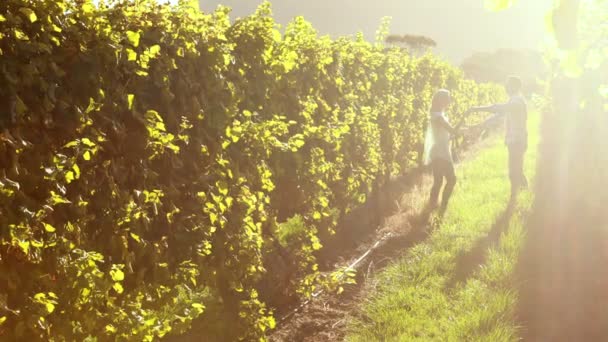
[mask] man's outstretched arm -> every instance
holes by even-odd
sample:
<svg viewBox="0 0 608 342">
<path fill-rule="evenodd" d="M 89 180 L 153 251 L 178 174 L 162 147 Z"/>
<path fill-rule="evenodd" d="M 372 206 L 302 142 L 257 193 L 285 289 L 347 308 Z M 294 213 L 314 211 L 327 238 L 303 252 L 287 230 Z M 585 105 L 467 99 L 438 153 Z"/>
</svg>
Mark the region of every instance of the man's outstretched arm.
<svg viewBox="0 0 608 342">
<path fill-rule="evenodd" d="M 502 104 L 495 104 L 487 106 L 483 106 L 473 107 L 468 110 L 465 114 L 469 114 L 478 112 L 482 112 L 493 113 L 493 115 L 483 122 L 480 126 L 481 127 L 487 128 L 498 124 L 500 120 L 504 118 L 504 116 L 508 110 L 509 103 Z"/>
<path fill-rule="evenodd" d="M 467 112 L 467 113 L 486 112 L 491 112 L 491 113 L 495 112 L 494 109 L 495 105 L 490 105 L 488 106 L 479 106 L 470 108 Z"/>
<path fill-rule="evenodd" d="M 466 113 L 468 114 L 478 112 L 486 112 L 498 114 L 502 114 L 506 111 L 508 104 L 492 104 L 494 105 L 473 107 L 469 109 Z"/>
</svg>

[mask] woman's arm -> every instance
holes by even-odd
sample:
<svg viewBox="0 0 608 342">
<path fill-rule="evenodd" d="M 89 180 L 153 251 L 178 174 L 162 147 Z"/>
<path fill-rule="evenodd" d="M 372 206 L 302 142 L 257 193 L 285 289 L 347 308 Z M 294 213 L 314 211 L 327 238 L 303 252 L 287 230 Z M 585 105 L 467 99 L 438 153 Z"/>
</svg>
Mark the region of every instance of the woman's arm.
<svg viewBox="0 0 608 342">
<path fill-rule="evenodd" d="M 449 132 L 449 133 L 453 135 L 457 135 L 459 134 L 459 130 L 455 128 L 448 123 L 444 117 L 440 116 L 435 116 L 432 120 L 433 122 Z"/>
</svg>

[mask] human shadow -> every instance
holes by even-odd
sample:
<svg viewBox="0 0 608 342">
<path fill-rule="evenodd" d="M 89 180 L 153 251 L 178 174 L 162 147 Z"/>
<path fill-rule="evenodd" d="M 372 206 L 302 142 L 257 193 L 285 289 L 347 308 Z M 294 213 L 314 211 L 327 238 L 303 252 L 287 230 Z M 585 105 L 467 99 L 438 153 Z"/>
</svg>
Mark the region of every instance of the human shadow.
<svg viewBox="0 0 608 342">
<path fill-rule="evenodd" d="M 455 269 L 452 276 L 447 284 L 447 288 L 452 288 L 458 284 L 463 282 L 473 275 L 478 268 L 486 262 L 489 249 L 498 243 L 502 235 L 508 228 L 512 217 L 514 213 L 515 205 L 515 201 L 510 201 L 501 214 L 497 217 L 488 234 L 477 242 L 472 249 L 458 256 Z"/>
</svg>

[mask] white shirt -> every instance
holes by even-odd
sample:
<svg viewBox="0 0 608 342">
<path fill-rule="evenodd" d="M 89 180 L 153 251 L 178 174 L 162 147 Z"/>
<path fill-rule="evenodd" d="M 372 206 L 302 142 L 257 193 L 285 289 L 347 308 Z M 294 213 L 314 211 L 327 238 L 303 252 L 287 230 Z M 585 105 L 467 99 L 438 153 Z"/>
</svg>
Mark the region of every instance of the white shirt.
<svg viewBox="0 0 608 342">
<path fill-rule="evenodd" d="M 451 139 L 451 135 L 447 129 L 437 122 L 440 120 L 444 120 L 449 123 L 447 116 L 444 112 L 432 112 L 430 116 L 430 124 L 426 134 L 425 145 L 425 164 L 429 164 L 435 160 L 441 159 L 452 162 L 452 156 L 450 144 Z"/>
<path fill-rule="evenodd" d="M 509 101 L 503 104 L 497 104 L 492 107 L 492 112 L 497 113 L 486 122 L 488 123 L 492 123 L 504 117 L 506 118 L 506 128 L 505 141 L 507 145 L 520 144 L 520 143 L 527 144 L 528 133 L 527 132 L 527 105 L 523 96 L 519 95 L 516 95 L 511 97 Z"/>
</svg>

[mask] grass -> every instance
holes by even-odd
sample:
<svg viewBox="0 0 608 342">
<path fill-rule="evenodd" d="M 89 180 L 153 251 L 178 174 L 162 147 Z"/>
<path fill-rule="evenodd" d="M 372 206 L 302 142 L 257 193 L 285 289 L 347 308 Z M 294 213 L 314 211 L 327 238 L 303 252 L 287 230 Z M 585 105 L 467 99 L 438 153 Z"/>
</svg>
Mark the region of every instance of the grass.
<svg viewBox="0 0 608 342">
<path fill-rule="evenodd" d="M 507 173 L 507 151 L 500 136 L 496 136 L 489 141 L 487 148 L 480 151 L 476 157 L 460 166 L 457 171 L 459 182 L 448 210 L 443 218 L 433 223 L 434 228 L 428 239 L 409 250 L 404 256 L 379 274 L 368 284 L 369 294 L 360 311 L 349 325 L 348 341 L 513 341 L 518 339 L 518 328 L 514 322 L 515 307 L 517 298 L 513 276 L 514 268 L 525 237 L 523 227 L 526 215 L 530 208 L 534 196 L 527 192 L 521 194 L 513 210 L 507 210 L 510 188 Z M 532 176 L 535 168 L 539 115 L 532 115 L 530 122 L 530 147 L 526 159 L 526 175 Z"/>
</svg>

